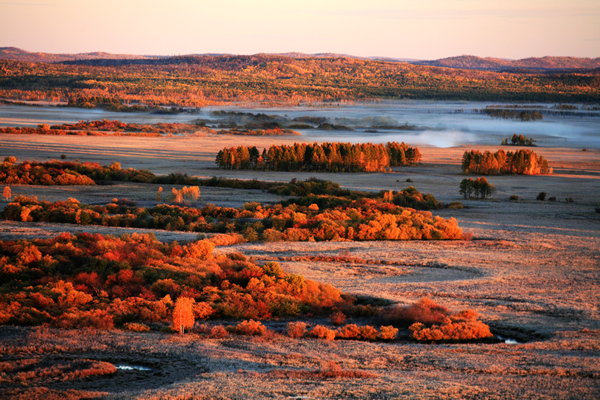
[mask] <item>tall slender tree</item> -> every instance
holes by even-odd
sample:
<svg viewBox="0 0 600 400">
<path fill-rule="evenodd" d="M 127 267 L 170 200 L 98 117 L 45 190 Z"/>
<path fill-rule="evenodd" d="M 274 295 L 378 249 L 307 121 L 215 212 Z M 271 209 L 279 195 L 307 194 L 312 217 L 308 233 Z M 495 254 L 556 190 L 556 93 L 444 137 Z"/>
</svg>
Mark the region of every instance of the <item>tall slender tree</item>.
<svg viewBox="0 0 600 400">
<path fill-rule="evenodd" d="M 190 328 L 194 326 L 195 321 L 193 309 L 194 299 L 186 297 L 179 297 L 176 302 L 175 307 L 173 311 L 173 319 L 172 330 L 178 330 L 182 336 L 185 328 Z"/>
</svg>

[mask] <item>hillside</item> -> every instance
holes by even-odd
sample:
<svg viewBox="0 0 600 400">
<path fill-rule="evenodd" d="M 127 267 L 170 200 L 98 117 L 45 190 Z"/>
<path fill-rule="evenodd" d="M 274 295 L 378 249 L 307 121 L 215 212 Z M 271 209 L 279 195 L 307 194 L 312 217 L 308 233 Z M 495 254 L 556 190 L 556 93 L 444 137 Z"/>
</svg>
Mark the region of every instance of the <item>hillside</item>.
<svg viewBox="0 0 600 400">
<path fill-rule="evenodd" d="M 376 56 L 370 57 L 362 57 L 345 54 L 327 53 L 309 54 L 297 52 L 288 52 L 286 53 L 269 54 L 263 53 L 252 56 L 236 56 L 234 57 L 276 56 L 295 59 L 322 59 L 343 58 L 363 60 L 408 63 L 417 65 L 463 69 L 494 71 L 525 70 L 546 71 L 550 72 L 576 70 L 592 70 L 600 68 L 600 58 L 554 57 L 547 56 L 539 58 L 533 57 L 517 60 L 513 60 L 488 57 L 484 58 L 470 55 L 464 55 L 433 60 L 418 60 L 406 58 L 380 57 Z M 170 59 L 170 56 L 119 54 L 115 54 L 104 52 L 94 52 L 71 54 L 61 54 L 38 52 L 31 52 L 13 47 L 0 47 L 0 60 L 11 60 L 18 61 L 56 63 L 72 61 L 93 60 L 145 60 Z M 178 58 L 222 56 L 227 54 L 212 54 L 191 54 L 182 56 Z"/>
<path fill-rule="evenodd" d="M 597 72 L 558 74 L 536 73 L 516 73 L 433 67 L 397 62 L 359 59 L 342 56 L 294 58 L 278 55 L 257 54 L 249 56 L 219 55 L 186 56 L 151 59 L 93 59 L 71 60 L 60 63 L 37 63 L 0 60 L 0 99 L 67 101 L 72 106 L 89 108 L 100 107 L 122 111 L 135 104 L 139 112 L 141 107 L 198 107 L 226 102 L 236 102 L 296 105 L 323 102 L 411 99 L 493 101 L 580 102 L 600 102 L 600 76 Z"/>
<path fill-rule="evenodd" d="M 114 54 L 103 52 L 94 52 L 71 54 L 62 54 L 39 52 L 31 52 L 13 47 L 0 47 L 0 59 L 30 62 L 43 62 L 50 63 L 76 60 L 95 59 L 139 59 L 158 58 L 158 56 L 144 56 L 136 55 Z"/>
<path fill-rule="evenodd" d="M 559 71 L 582 70 L 592 70 L 600 68 L 600 58 L 596 58 L 556 57 L 528 58 L 517 60 L 511 60 L 495 58 L 483 58 L 475 56 L 464 55 L 460 56 L 427 61 L 415 61 L 410 63 L 417 65 L 424 65 L 440 67 L 463 69 L 498 71 L 523 70 L 543 71 L 554 72 Z"/>
</svg>

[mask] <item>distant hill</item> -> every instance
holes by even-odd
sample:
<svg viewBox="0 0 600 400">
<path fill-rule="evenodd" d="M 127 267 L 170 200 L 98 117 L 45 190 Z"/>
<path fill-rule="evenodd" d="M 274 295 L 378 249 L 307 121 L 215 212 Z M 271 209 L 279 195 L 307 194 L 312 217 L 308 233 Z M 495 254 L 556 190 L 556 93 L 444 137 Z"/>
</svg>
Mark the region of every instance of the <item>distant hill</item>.
<svg viewBox="0 0 600 400">
<path fill-rule="evenodd" d="M 30 62 L 44 62 L 49 63 L 80 60 L 105 59 L 151 59 L 162 58 L 159 56 L 146 56 L 132 55 L 114 54 L 103 52 L 97 52 L 70 54 L 60 54 L 37 52 L 30 52 L 14 47 L 0 47 L 0 59 Z"/>
<path fill-rule="evenodd" d="M 243 57 L 264 56 L 280 56 L 295 59 L 309 58 L 326 59 L 341 58 L 393 62 L 406 62 L 415 65 L 486 71 L 526 72 L 531 71 L 539 72 L 574 71 L 587 71 L 600 69 L 600 58 L 551 57 L 533 58 L 528 58 L 517 60 L 512 60 L 497 58 L 484 58 L 475 56 L 465 55 L 434 60 L 417 60 L 405 58 L 374 57 L 359 57 L 345 54 L 327 53 L 308 54 L 297 52 L 287 52 L 289 53 L 265 54 L 258 54 L 251 56 L 239 56 Z M 168 56 L 146 55 L 116 54 L 101 52 L 95 52 L 71 54 L 60 54 L 36 52 L 30 52 L 14 47 L 0 47 L 0 59 L 30 62 L 44 62 L 48 63 L 67 62 L 74 62 L 88 60 L 145 60 L 186 59 L 192 57 L 215 56 L 229 56 L 236 57 L 235 55 L 218 53 L 185 55 L 176 57 Z"/>
<path fill-rule="evenodd" d="M 122 59 L 107 58 L 85 59 L 73 59 L 60 62 L 34 62 L 0 59 L 0 98 L 34 101 L 46 100 L 67 102 L 72 106 L 88 108 L 99 107 L 119 111 L 130 111 L 132 107 L 199 107 L 226 102 L 298 105 L 348 101 L 357 101 L 409 99 L 526 102 L 584 102 L 597 103 L 600 98 L 600 69 L 574 73 L 567 72 L 555 73 L 556 68 L 596 66 L 577 59 L 534 59 L 515 63 L 505 60 L 462 58 L 460 68 L 441 68 L 437 66 L 415 65 L 404 62 L 362 59 L 337 55 L 289 56 L 270 54 L 249 55 L 189 55 L 173 57 Z M 484 67 L 490 69 L 501 63 L 503 68 L 519 68 L 523 65 L 536 68 L 552 66 L 552 70 L 518 70 L 514 73 L 475 69 Z M 19 51 L 12 50 L 13 58 Z"/>
<path fill-rule="evenodd" d="M 369 60 L 379 61 L 400 62 L 410 62 L 419 61 L 419 60 L 408 58 L 395 58 L 374 56 L 368 57 L 352 56 L 354 55 L 331 53 L 323 53 L 309 54 L 297 52 L 290 52 L 286 53 L 279 53 L 275 54 L 291 58 L 341 58 L 339 57 L 347 58 Z"/>
<path fill-rule="evenodd" d="M 561 57 L 528 58 L 517 60 L 511 60 L 495 58 L 483 58 L 475 56 L 464 55 L 460 56 L 427 61 L 412 61 L 411 64 L 461 69 L 483 70 L 488 71 L 509 71 L 514 72 L 520 70 L 545 71 L 595 70 L 600 68 L 600 58 L 593 59 L 589 58 Z"/>
</svg>

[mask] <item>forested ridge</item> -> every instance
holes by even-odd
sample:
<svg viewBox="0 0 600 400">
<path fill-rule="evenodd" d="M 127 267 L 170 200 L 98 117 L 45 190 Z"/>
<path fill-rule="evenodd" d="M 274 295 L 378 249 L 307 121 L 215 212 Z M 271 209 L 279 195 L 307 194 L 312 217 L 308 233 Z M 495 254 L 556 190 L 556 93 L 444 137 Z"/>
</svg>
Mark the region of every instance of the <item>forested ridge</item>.
<svg viewBox="0 0 600 400">
<path fill-rule="evenodd" d="M 508 101 L 597 102 L 600 98 L 600 75 L 596 72 L 547 74 L 480 71 L 411 65 L 406 63 L 365 60 L 343 57 L 321 58 L 295 58 L 273 55 L 255 55 L 251 56 L 189 56 L 147 60 L 84 60 L 58 64 L 25 62 L 0 60 L 0 97 L 16 100 L 43 100 L 68 101 L 69 105 L 81 107 L 105 107 L 122 110 L 125 106 L 147 107 L 162 106 L 196 107 L 227 102 L 262 102 L 278 104 L 302 104 L 318 102 L 363 101 L 379 99 L 451 99 Z"/>
</svg>

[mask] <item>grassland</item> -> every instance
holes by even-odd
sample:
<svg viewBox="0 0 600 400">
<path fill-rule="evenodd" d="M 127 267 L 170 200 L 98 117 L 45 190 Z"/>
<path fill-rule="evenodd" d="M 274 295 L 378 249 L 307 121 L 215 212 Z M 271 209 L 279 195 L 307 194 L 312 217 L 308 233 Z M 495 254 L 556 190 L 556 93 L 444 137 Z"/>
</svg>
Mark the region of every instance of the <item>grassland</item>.
<svg viewBox="0 0 600 400">
<path fill-rule="evenodd" d="M 597 398 L 600 392 L 600 320 L 598 298 L 600 247 L 600 215 L 595 211 L 600 191 L 600 151 L 547 148 L 542 149 L 555 173 L 549 176 L 502 176 L 489 178 L 498 190 L 490 200 L 461 200 L 459 193 L 461 155 L 473 146 L 443 149 L 424 147 L 421 166 L 395 169 L 392 173 L 337 174 L 321 173 L 317 177 L 338 182 L 344 187 L 363 190 L 399 190 L 411 185 L 424 193 L 432 193 L 442 202 L 462 201 L 466 208 L 439 210 L 441 217 L 455 217 L 463 231 L 473 234 L 471 241 L 335 242 L 305 243 L 249 243 L 217 248 L 217 252 L 241 252 L 260 260 L 278 260 L 286 272 L 333 285 L 352 295 L 380 298 L 399 304 L 411 304 L 425 295 L 454 310 L 474 308 L 495 334 L 516 340 L 517 344 L 499 343 L 424 345 L 407 339 L 392 343 L 345 340 L 291 339 L 284 334 L 286 320 L 269 322 L 272 335 L 249 338 L 234 336 L 215 340 L 196 333 L 180 336 L 155 332 L 145 333 L 0 326 L 1 369 L 0 394 L 17 398 L 82 398 L 86 397 L 164 399 L 213 398 L 549 398 Z M 0 135 L 4 156 L 43 161 L 61 156 L 109 165 L 113 162 L 159 174 L 183 171 L 198 177 L 217 176 L 285 182 L 310 178 L 314 173 L 218 170 L 214 163 L 216 153 L 225 146 L 291 144 L 299 138 L 194 137 L 176 138 L 123 137 L 29 136 Z M 153 204 L 158 185 L 125 182 L 112 185 L 53 187 L 11 185 L 13 195 L 33 195 L 50 202 L 74 197 L 84 203 L 105 203 L 116 197 L 127 197 L 141 204 Z M 135 231 L 130 228 L 96 227 L 5 221 L 0 222 L 0 239 L 48 237 L 63 231 L 84 231 L 114 234 Z M 238 207 L 247 201 L 276 202 L 281 197 L 260 191 L 202 187 L 201 202 Z M 195 233 L 152 230 L 159 240 L 184 242 L 195 239 Z M 311 256 L 356 256 L 379 264 L 315 261 Z M 143 366 L 151 370 L 114 370 L 112 366 Z M 534 200 L 542 190 L 556 202 Z M 75 372 L 65 381 L 60 368 Z M 327 320 L 309 322 L 330 324 Z"/>
</svg>

